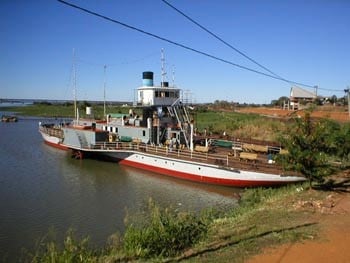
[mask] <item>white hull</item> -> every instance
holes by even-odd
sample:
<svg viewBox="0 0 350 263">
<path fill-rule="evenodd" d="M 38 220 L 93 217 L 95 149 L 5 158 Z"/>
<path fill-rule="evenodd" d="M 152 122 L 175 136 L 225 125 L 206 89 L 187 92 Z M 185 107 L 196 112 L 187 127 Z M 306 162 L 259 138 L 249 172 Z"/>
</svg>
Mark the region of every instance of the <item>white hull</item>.
<svg viewBox="0 0 350 263">
<path fill-rule="evenodd" d="M 41 133 L 43 139 L 45 143 L 51 146 L 65 150 L 66 150 L 68 149 L 69 148 L 62 143 L 62 139 L 58 138 L 59 137 L 52 136 L 40 130 L 39 129 L 40 135 Z"/>
<path fill-rule="evenodd" d="M 122 144 L 104 144 L 96 145 L 91 148 L 87 146 L 85 147 L 77 143 L 69 144 L 60 138 L 50 135 L 44 131 L 40 130 L 41 135 L 46 143 L 57 148 L 64 149 L 71 149 L 77 158 L 81 158 L 86 154 L 91 154 L 99 156 L 104 156 L 117 161 L 121 164 L 130 166 L 173 177 L 204 183 L 221 185 L 239 187 L 247 187 L 264 186 L 281 185 L 289 183 L 305 181 L 305 178 L 296 176 L 287 176 L 265 172 L 249 171 L 221 165 L 203 163 L 189 157 L 193 155 L 187 155 L 187 158 L 175 158 L 180 153 L 164 151 L 164 148 L 147 147 L 142 149 L 138 147 L 127 146 L 123 148 Z M 81 139 L 82 134 L 71 128 L 65 135 L 72 139 L 76 137 Z"/>
<path fill-rule="evenodd" d="M 305 181 L 305 178 L 296 176 L 288 176 L 250 171 L 239 170 L 224 168 L 217 165 L 212 165 L 189 161 L 181 160 L 173 158 L 131 151 L 121 151 L 116 150 L 112 151 L 103 151 L 102 154 L 117 160 L 122 164 L 171 176 L 198 182 L 231 186 L 244 187 L 261 186 L 278 185 L 295 182 Z"/>
</svg>

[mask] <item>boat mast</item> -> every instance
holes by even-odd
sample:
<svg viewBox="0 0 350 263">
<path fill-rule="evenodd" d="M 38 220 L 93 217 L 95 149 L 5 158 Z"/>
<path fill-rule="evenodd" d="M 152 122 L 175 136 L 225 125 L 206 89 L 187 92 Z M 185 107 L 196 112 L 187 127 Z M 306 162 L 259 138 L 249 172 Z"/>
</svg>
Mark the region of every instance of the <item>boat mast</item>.
<svg viewBox="0 0 350 263">
<path fill-rule="evenodd" d="M 76 119 L 78 118 L 77 109 L 77 97 L 76 92 L 77 94 L 76 87 L 76 67 L 75 54 L 75 50 L 73 47 L 73 88 L 74 104 L 74 118 Z"/>
</svg>

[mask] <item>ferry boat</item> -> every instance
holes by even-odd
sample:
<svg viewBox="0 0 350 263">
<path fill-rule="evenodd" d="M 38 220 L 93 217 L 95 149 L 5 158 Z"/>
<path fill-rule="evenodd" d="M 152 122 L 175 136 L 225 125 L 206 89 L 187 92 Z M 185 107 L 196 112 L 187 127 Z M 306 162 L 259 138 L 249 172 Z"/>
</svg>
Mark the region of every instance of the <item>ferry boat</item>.
<svg viewBox="0 0 350 263">
<path fill-rule="evenodd" d="M 219 141 L 204 137 L 199 137 L 195 132 L 194 127 L 195 123 L 190 114 L 191 109 L 181 101 L 181 90 L 162 81 L 160 86 L 154 86 L 153 81 L 153 72 L 143 72 L 142 86 L 137 89 L 137 99 L 134 103 L 135 108 L 130 109 L 128 114 L 107 114 L 105 122 L 97 122 L 92 119 L 88 120 L 75 119 L 72 123 L 55 125 L 49 124 L 39 124 L 39 130 L 45 142 L 50 145 L 61 149 L 70 150 L 75 158 L 83 158 L 87 156 L 99 158 L 105 158 L 122 164 L 165 175 L 198 182 L 237 187 L 251 187 L 280 185 L 305 181 L 304 177 L 286 173 L 271 160 L 267 159 L 267 152 L 273 148 L 266 145 L 255 145 L 242 142 Z M 136 107 L 143 110 L 141 115 L 133 113 Z"/>
</svg>

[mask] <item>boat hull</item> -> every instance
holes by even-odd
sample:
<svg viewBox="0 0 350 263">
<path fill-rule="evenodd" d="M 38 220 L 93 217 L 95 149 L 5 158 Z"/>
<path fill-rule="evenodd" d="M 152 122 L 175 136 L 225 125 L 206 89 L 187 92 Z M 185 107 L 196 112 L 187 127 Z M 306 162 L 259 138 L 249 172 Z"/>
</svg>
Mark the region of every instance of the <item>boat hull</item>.
<svg viewBox="0 0 350 263">
<path fill-rule="evenodd" d="M 90 156 L 101 157 L 116 161 L 121 165 L 125 165 L 152 172 L 178 178 L 203 183 L 237 187 L 246 187 L 273 186 L 304 181 L 306 178 L 294 176 L 285 176 L 274 174 L 251 171 L 247 171 L 224 167 L 219 165 L 208 164 L 196 162 L 192 160 L 183 160 L 164 155 L 155 154 L 132 150 L 119 149 L 100 149 L 94 148 L 88 149 L 64 144 L 63 139 L 44 132 L 40 131 L 45 143 L 53 147 L 65 150 L 70 149 L 79 153 L 79 156 Z"/>
<path fill-rule="evenodd" d="M 52 136 L 42 131 L 40 131 L 40 132 L 45 143 L 46 144 L 53 147 L 63 150 L 68 150 L 69 148 L 65 145 L 62 143 L 62 139 L 58 138 L 59 137 Z"/>
<path fill-rule="evenodd" d="M 211 184 L 221 185 L 225 186 L 242 187 L 272 186 L 305 181 L 305 178 L 296 176 L 284 176 L 280 175 L 239 170 L 223 168 L 216 165 L 206 165 L 201 163 L 185 161 L 171 158 L 161 157 L 157 155 L 121 151 L 119 152 L 103 152 L 103 154 L 109 158 L 117 161 L 121 164 L 169 176 L 192 181 Z"/>
</svg>

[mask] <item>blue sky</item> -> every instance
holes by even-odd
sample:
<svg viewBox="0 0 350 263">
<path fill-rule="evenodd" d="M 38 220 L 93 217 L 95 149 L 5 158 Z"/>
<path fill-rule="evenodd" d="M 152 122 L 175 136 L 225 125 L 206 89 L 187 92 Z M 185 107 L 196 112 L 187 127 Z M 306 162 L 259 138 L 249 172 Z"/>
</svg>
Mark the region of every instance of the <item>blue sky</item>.
<svg viewBox="0 0 350 263">
<path fill-rule="evenodd" d="M 155 82 L 159 84 L 161 71 L 160 50 L 164 48 L 168 81 L 172 83 L 172 71 L 175 70 L 175 85 L 188 92 L 195 102 L 211 102 L 218 100 L 253 103 L 267 103 L 282 96 L 288 96 L 291 84 L 262 76 L 203 56 L 82 12 L 52 0 L 1 0 L 0 8 L 0 98 L 72 99 L 72 53 L 75 48 L 77 76 L 77 96 L 79 100 L 103 100 L 104 65 L 107 65 L 106 76 L 106 100 L 133 100 L 135 88 L 142 84 L 142 71 L 154 71 Z M 284 78 L 313 86 L 319 85 L 319 94 L 327 96 L 335 94 L 338 98 L 344 95 L 343 89 L 350 85 L 350 0 L 311 0 L 307 1 L 249 0 L 244 1 L 228 0 L 167 0 L 173 5 L 241 51 Z M 259 67 L 221 43 L 177 13 L 159 0 L 127 0 L 109 1 L 105 0 L 83 1 L 71 0 L 70 2 L 90 10 L 171 40 L 244 66 L 262 71 Z"/>
</svg>

